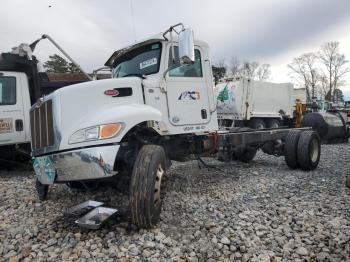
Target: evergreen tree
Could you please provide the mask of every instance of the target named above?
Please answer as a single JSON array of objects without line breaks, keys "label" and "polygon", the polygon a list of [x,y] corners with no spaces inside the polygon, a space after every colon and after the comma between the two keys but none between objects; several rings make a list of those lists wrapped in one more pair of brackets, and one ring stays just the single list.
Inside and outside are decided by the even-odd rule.
[{"label": "evergreen tree", "polygon": [[51,73],[67,73],[68,71],[68,63],[65,59],[60,56],[56,54],[49,56],[49,60],[44,63],[44,65],[43,65],[46,70],[46,72]]}]

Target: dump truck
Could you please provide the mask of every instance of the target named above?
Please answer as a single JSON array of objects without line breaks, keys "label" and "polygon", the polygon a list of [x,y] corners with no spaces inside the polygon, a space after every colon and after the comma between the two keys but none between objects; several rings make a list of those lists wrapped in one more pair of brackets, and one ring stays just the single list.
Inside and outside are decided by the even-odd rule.
[{"label": "dump truck", "polygon": [[[47,35],[43,35],[42,37],[31,44],[21,44],[9,52],[0,53],[0,158],[8,160],[15,160],[30,159],[31,145],[29,111],[32,105],[40,98],[62,87],[81,82],[83,81],[59,81],[51,82],[45,72],[40,72],[40,65],[38,59],[32,54],[38,42],[43,39],[48,39],[54,41]],[[56,42],[52,42],[56,45]]]},{"label": "dump truck", "polygon": [[287,128],[254,130],[237,128],[227,131],[219,131],[212,76],[209,47],[206,42],[194,39],[193,31],[178,23],[162,33],[114,52],[105,64],[112,69],[112,79],[87,82],[62,88],[44,97],[32,106],[30,112],[33,164],[36,175],[36,187],[39,198],[43,200],[49,196],[49,186],[55,183],[64,183],[75,186],[86,183],[96,183],[108,179],[120,179],[127,176],[129,180],[129,204],[132,223],[141,228],[150,228],[157,224],[161,212],[163,183],[168,169],[172,161],[184,161],[195,159],[206,165],[203,156],[214,157],[226,162],[233,160],[248,162],[253,159],[258,149],[264,146],[267,153],[278,156],[284,155],[287,165],[292,168],[308,171],[315,169],[319,162],[321,148],[318,135],[309,128],[291,129]]}]

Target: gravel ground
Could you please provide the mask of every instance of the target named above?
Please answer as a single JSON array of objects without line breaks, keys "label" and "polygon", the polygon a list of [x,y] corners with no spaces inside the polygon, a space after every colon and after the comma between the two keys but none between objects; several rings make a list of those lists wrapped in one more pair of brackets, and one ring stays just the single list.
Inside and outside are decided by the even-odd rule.
[{"label": "gravel ground", "polygon": [[112,188],[105,187],[94,192],[84,193],[70,190],[64,185],[55,185],[50,190],[50,199],[42,203],[38,201],[34,189],[34,172],[22,169],[0,171],[0,261],[36,260],[49,261],[74,260],[89,261],[136,261],[140,260],[163,261],[294,261],[350,261],[350,189],[345,187],[345,178],[350,172],[350,143],[337,145],[323,145],[319,169],[309,173],[287,169],[283,159],[265,155],[259,152],[255,160],[250,165],[234,162],[228,165],[210,159],[210,163],[217,165],[218,169],[198,168],[197,162],[175,163],[168,173],[166,194],[160,223],[157,228],[150,230],[138,230],[128,225],[125,215],[116,218],[97,231],[82,230],[74,224],[75,217],[65,217],[62,212],[64,208],[89,199],[106,201],[111,206],[121,206],[122,214],[128,197]]}]

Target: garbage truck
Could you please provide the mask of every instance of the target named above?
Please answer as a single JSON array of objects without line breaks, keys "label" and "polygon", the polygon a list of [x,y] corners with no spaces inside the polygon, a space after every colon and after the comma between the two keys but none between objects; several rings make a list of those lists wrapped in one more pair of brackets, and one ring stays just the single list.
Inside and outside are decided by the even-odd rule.
[{"label": "garbage truck", "polygon": [[290,83],[274,83],[262,81],[257,81],[247,78],[238,78],[215,85],[215,94],[217,106],[217,113],[220,126],[228,128],[233,127],[249,127],[254,129],[273,128],[277,128],[283,125],[289,126],[293,116],[295,102],[293,85]]},{"label": "garbage truck", "polygon": [[213,85],[209,47],[206,42],[194,39],[193,31],[178,23],[162,33],[114,52],[105,64],[112,69],[112,79],[87,82],[62,88],[44,97],[32,106],[30,112],[33,164],[36,175],[36,187],[39,198],[43,200],[49,197],[49,186],[55,183],[64,183],[75,186],[86,183],[96,183],[108,179],[120,179],[126,175],[129,179],[129,207],[131,222],[141,228],[152,228],[159,220],[162,204],[162,194],[164,178],[172,161],[184,161],[195,159],[206,165],[205,157],[217,157],[221,161],[228,162],[232,160],[248,162],[252,160],[259,148],[266,146],[271,150],[263,150],[273,155],[284,156],[288,167],[309,171],[315,169],[319,162],[321,148],[318,135],[309,128],[290,129],[288,128],[255,130],[238,128],[227,131],[219,131],[215,97]]}]

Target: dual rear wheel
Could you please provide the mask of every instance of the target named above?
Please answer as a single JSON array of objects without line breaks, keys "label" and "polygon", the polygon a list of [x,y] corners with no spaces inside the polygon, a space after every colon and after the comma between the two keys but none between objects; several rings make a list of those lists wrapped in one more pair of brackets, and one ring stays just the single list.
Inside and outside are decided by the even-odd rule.
[{"label": "dual rear wheel", "polygon": [[295,169],[299,168],[306,171],[314,170],[318,165],[320,157],[321,148],[321,144],[320,139],[317,133],[313,131],[292,130],[288,134],[286,138],[285,145],[285,150],[284,154],[286,163],[290,168]]},{"label": "dual rear wheel", "polygon": [[248,126],[253,129],[257,129],[274,128],[279,128],[281,125],[281,123],[279,119],[265,119],[265,120],[261,118],[255,118],[250,120]]}]

